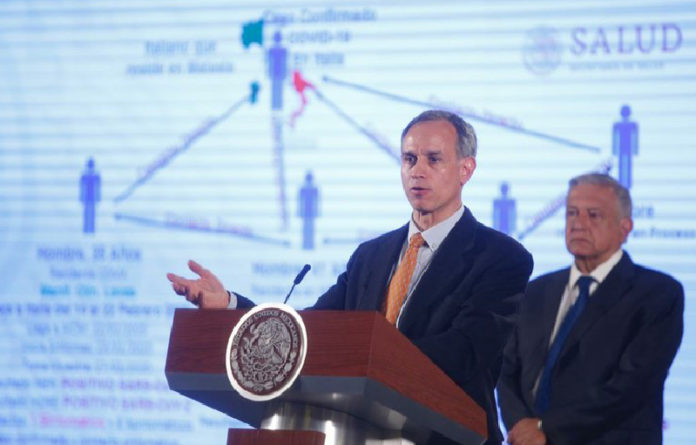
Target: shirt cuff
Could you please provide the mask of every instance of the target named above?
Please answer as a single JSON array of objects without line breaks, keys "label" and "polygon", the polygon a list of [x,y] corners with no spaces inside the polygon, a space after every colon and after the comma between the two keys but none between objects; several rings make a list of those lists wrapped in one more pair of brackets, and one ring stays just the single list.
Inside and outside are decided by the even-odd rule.
[{"label": "shirt cuff", "polygon": [[237,308],[238,300],[237,295],[233,292],[227,291],[227,292],[229,296],[229,303],[227,308],[230,309],[235,309]]}]

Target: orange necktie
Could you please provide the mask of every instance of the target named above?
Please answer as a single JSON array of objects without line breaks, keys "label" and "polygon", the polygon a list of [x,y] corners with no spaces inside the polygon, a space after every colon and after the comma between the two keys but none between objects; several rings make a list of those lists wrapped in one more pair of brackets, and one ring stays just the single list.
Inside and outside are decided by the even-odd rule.
[{"label": "orange necktie", "polygon": [[401,307],[406,297],[411,279],[417,260],[417,255],[420,248],[425,242],[420,232],[411,237],[411,238],[405,254],[401,262],[398,266],[390,282],[387,294],[385,314],[386,318],[391,324],[395,324],[397,318]]}]

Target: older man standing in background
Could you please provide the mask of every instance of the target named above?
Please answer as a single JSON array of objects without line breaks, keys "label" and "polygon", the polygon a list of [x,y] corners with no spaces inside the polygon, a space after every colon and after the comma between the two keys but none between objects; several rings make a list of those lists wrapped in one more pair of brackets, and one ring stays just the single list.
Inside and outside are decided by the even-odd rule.
[{"label": "older man standing in background", "polygon": [[503,368],[499,385],[499,398],[503,420],[509,429],[508,442],[514,445],[546,444],[565,445],[611,444],[654,445],[662,443],[663,387],[668,371],[681,341],[683,329],[684,292],[681,284],[668,275],[634,264],[621,247],[633,228],[631,199],[628,190],[608,175],[588,174],[571,179],[566,205],[566,247],[575,258],[571,267],[542,276],[530,282],[522,304],[516,329],[505,351]]}]

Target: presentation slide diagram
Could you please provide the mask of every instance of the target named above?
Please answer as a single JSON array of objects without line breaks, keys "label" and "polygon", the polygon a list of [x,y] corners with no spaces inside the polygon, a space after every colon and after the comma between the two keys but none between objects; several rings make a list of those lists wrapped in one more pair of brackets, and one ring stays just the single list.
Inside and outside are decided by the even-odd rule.
[{"label": "presentation slide diagram", "polygon": [[409,120],[425,109],[438,108],[456,112],[475,127],[479,143],[476,172],[462,193],[463,202],[480,221],[519,240],[535,257],[534,276],[571,264],[564,243],[564,207],[568,178],[587,172],[607,172],[631,190],[635,227],[625,247],[635,262],[669,273],[683,283],[686,293],[684,339],[665,386],[665,444],[691,444],[696,433],[696,230],[696,149],[691,132],[696,114],[696,3],[687,1],[523,2],[495,1],[282,2],[106,1],[12,1],[0,3],[0,371],[0,444],[157,445],[224,442],[227,428],[244,425],[169,390],[163,372],[174,309],[191,306],[171,290],[166,272],[188,275],[187,260],[194,259],[216,273],[228,288],[260,302],[281,302],[304,263],[313,267],[288,301],[296,309],[307,307],[332,284],[359,243],[407,223],[411,212],[400,182],[400,134]]}]

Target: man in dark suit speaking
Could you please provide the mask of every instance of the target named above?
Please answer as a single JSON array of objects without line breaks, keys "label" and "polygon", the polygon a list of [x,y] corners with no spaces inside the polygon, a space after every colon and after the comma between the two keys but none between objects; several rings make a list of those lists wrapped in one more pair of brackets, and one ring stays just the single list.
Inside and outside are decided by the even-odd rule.
[{"label": "man in dark suit speaking", "polygon": [[628,190],[608,175],[588,174],[571,179],[567,198],[565,235],[567,248],[575,258],[571,267],[539,277],[530,283],[521,306],[517,327],[505,351],[503,369],[499,385],[499,400],[504,423],[509,429],[508,442],[514,445],[542,444],[609,444],[656,445],[662,442],[663,385],[682,337],[684,298],[682,286],[670,276],[634,264],[621,247],[632,229],[631,202]]},{"label": "man in dark suit speaking", "polygon": [[[473,128],[458,116],[448,112],[432,110],[418,115],[403,130],[401,140],[401,177],[404,190],[413,210],[409,224],[360,245],[348,261],[346,270],[332,287],[318,299],[313,308],[327,310],[364,310],[379,311],[478,403],[487,413],[489,444],[501,443],[493,391],[500,371],[502,351],[513,325],[513,316],[532,269],[532,256],[514,240],[477,222],[469,210],[463,206],[461,196],[462,188],[472,176],[476,167],[476,138]],[[203,308],[249,307],[254,304],[244,297],[228,292],[212,273],[191,260],[188,267],[201,277],[192,281],[170,273],[168,277],[177,293]]]}]

